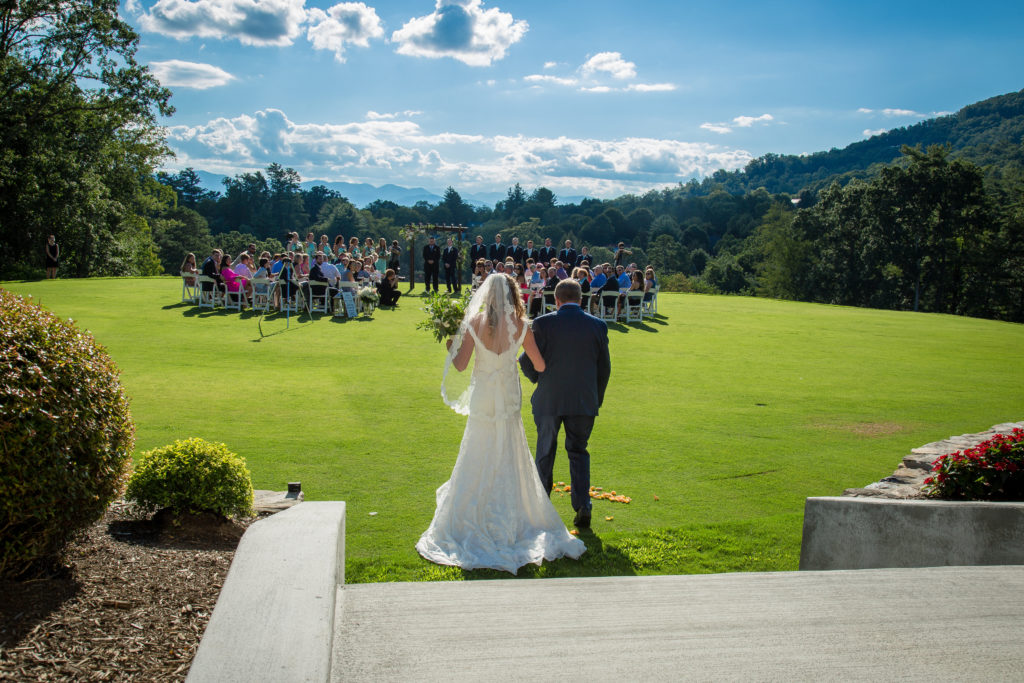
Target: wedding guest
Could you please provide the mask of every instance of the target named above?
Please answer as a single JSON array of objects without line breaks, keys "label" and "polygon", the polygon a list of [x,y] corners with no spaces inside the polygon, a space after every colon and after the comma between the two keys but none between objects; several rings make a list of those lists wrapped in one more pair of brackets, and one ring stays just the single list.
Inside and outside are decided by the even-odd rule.
[{"label": "wedding guest", "polygon": [[475,264],[481,259],[486,260],[488,256],[487,246],[483,244],[483,238],[480,234],[475,237],[475,243],[470,246],[469,254],[469,258],[472,270],[475,271]]},{"label": "wedding guest", "polygon": [[507,254],[507,249],[506,245],[502,243],[502,236],[499,234],[495,234],[495,241],[488,249],[488,256],[490,260],[503,262]]},{"label": "wedding guest", "polygon": [[344,273],[342,273],[342,280],[349,282],[358,282],[359,279],[358,274],[362,266],[362,262],[354,258],[349,260],[348,267]]},{"label": "wedding guest", "polygon": [[[286,302],[291,301],[299,290],[299,284],[297,280],[297,274],[292,256],[286,254],[281,261],[281,268],[278,274],[277,280],[277,284],[273,291],[275,300],[275,305],[279,307],[282,301]],[[298,258],[297,254],[294,258]]]},{"label": "wedding guest", "polygon": [[532,240],[528,240],[525,248],[523,251],[522,260],[525,264],[532,260],[536,261],[539,255],[538,251],[534,247],[534,243]]},{"label": "wedding guest", "polygon": [[45,259],[46,275],[47,279],[55,279],[57,270],[59,263],[59,247],[56,242],[55,235],[50,234],[47,239],[45,247]]},{"label": "wedding guest", "polygon": [[581,249],[580,253],[577,257],[575,263],[576,266],[581,266],[585,265],[589,268],[591,265],[593,258],[589,252],[588,247],[584,246]]},{"label": "wedding guest", "polygon": [[337,235],[334,241],[333,250],[336,257],[345,252],[346,251],[345,242],[345,238],[341,235]]},{"label": "wedding guest", "polygon": [[530,263],[529,266],[531,271],[530,280],[531,285],[539,284],[543,284],[544,280],[543,276],[541,274],[542,267],[534,263]]},{"label": "wedding guest", "polygon": [[[264,250],[260,253],[259,258],[265,258],[269,261],[270,260],[272,255],[269,251]],[[254,262],[258,264],[258,259],[255,259]]]},{"label": "wedding guest", "polygon": [[555,270],[559,280],[567,279],[569,276],[569,274],[564,263],[559,260],[556,260],[555,265]]},{"label": "wedding guest", "polygon": [[313,257],[317,249],[317,243],[315,235],[312,231],[308,231],[304,245],[306,255],[311,258]]},{"label": "wedding guest", "polygon": [[575,268],[572,277],[580,284],[582,293],[587,294],[590,290],[590,283],[587,277],[586,269],[580,268]]},{"label": "wedding guest", "polygon": [[547,291],[553,291],[562,278],[558,276],[556,268],[550,266],[546,271],[546,276],[544,289]]},{"label": "wedding guest", "polygon": [[366,266],[366,268],[369,273],[369,281],[375,285],[379,284],[381,281],[383,276],[382,272],[376,269],[375,264],[372,263]]},{"label": "wedding guest", "polygon": [[629,275],[625,273],[625,267],[621,265],[617,265],[615,271],[619,289],[628,289],[631,285],[631,280]]},{"label": "wedding guest", "polygon": [[[185,257],[180,269],[180,273],[184,275],[187,274],[198,275],[199,272],[196,266],[196,257],[194,253],[188,253]],[[196,281],[196,277],[186,277],[185,282],[190,286],[194,286]]]},{"label": "wedding guest", "polygon": [[279,253],[275,253],[272,258],[270,268],[269,277],[273,278],[277,276],[280,272],[283,266],[283,255]]},{"label": "wedding guest", "polygon": [[320,269],[322,274],[331,285],[331,286],[336,288],[341,278],[341,274],[338,268],[327,260],[326,255],[324,253],[320,265]]},{"label": "wedding guest", "polygon": [[237,293],[249,290],[249,286],[248,279],[236,273],[232,268],[232,259],[230,255],[224,254],[221,259],[220,272],[227,293]]},{"label": "wedding guest", "polygon": [[550,264],[551,261],[555,259],[556,251],[552,245],[552,240],[549,238],[545,238],[544,246],[539,249],[539,255],[538,262],[542,264],[546,267]]},{"label": "wedding guest", "polygon": [[296,266],[296,270],[300,279],[304,279],[308,278],[310,269],[310,260],[308,254],[301,254],[299,261]]},{"label": "wedding guest", "polygon": [[362,253],[364,257],[371,254],[374,254],[374,260],[376,260],[375,251],[375,246],[372,237],[365,237],[363,245]]},{"label": "wedding guest", "polygon": [[359,247],[359,242],[358,237],[352,236],[349,241],[348,252],[352,257],[361,258],[361,251]]},{"label": "wedding guest", "polygon": [[[590,282],[590,288],[593,293],[599,293],[605,286],[607,281],[607,277],[604,272],[604,266],[599,264],[594,266],[594,272],[593,277]],[[592,297],[591,304],[591,308],[592,312],[596,308],[598,301],[598,297]]]},{"label": "wedding guest", "polygon": [[331,247],[329,243],[329,238],[327,234],[321,234],[319,245],[318,244],[316,251],[322,252],[325,254],[325,258],[330,258],[334,255]]},{"label": "wedding guest", "polygon": [[422,255],[424,263],[424,286],[429,293],[432,283],[434,292],[438,291],[439,274],[441,254],[440,247],[436,244],[436,240],[434,236],[428,236],[428,243],[422,248]]},{"label": "wedding guest", "polygon": [[485,268],[486,263],[484,259],[481,258],[476,261],[471,279],[471,287],[475,290],[482,282],[486,275]]},{"label": "wedding guest", "polygon": [[402,293],[398,289],[398,279],[395,271],[389,268],[385,273],[384,277],[379,286],[378,291],[380,298],[379,304],[382,306],[396,306]]},{"label": "wedding guest", "polygon": [[223,283],[223,279],[220,274],[220,265],[222,257],[222,251],[219,249],[213,249],[210,256],[203,263],[201,272],[203,276],[211,279],[215,282],[205,282],[201,283],[203,291],[212,291],[216,285],[222,292],[224,290]]},{"label": "wedding guest", "polygon": [[504,274],[505,272],[505,266],[504,262],[500,261],[496,261],[494,264],[494,272]]},{"label": "wedding guest", "polygon": [[[639,271],[634,271],[632,275],[628,291],[644,291],[644,278]],[[627,293],[624,292],[620,294],[616,309],[616,317],[618,317],[627,304]]]},{"label": "wedding guest", "polygon": [[264,295],[268,294],[271,283],[267,282],[256,283],[255,280],[268,280],[271,278],[270,267],[270,260],[265,257],[261,257],[259,261],[259,265],[253,276],[253,281],[252,285],[253,293]]},{"label": "wedding guest", "polygon": [[389,254],[387,267],[395,272],[396,276],[400,271],[400,260],[401,250],[397,240],[393,240],[389,249]]},{"label": "wedding guest", "polygon": [[486,277],[494,272],[494,263],[488,258],[485,262],[484,274],[486,280]]},{"label": "wedding guest", "polygon": [[512,269],[516,283],[521,287],[527,287],[528,285],[525,276],[525,271],[524,266],[520,263],[515,263]]},{"label": "wedding guest", "polygon": [[258,257],[257,251],[257,247],[255,243],[249,243],[246,250],[250,258],[250,263],[255,264]]},{"label": "wedding guest", "polygon": [[625,249],[625,243],[620,241],[614,253],[614,258],[613,258],[616,268],[623,265],[626,257],[627,256],[633,253],[629,250]]},{"label": "wedding guest", "polygon": [[454,246],[452,238],[447,238],[445,247],[442,253],[441,259],[444,267],[446,287],[450,294],[453,290],[459,294],[461,287],[461,278],[457,269],[459,256],[459,250]]},{"label": "wedding guest", "polygon": [[247,251],[240,253],[232,269],[235,273],[242,276],[248,280],[253,277],[252,272],[249,266],[251,261],[251,257]]},{"label": "wedding guest", "polygon": [[511,240],[511,245],[507,248],[506,257],[511,257],[514,263],[521,263],[523,259],[523,248],[519,245],[519,241],[518,237],[513,237]]},{"label": "wedding guest", "polygon": [[375,263],[375,267],[380,273],[384,273],[387,267],[387,259],[389,251],[386,239],[384,237],[380,237],[378,243],[376,251],[377,255],[377,259]]},{"label": "wedding guest", "polygon": [[558,252],[557,259],[570,268],[575,265],[577,257],[577,252],[572,246],[572,240],[566,240],[564,244],[564,248]]},{"label": "wedding guest", "polygon": [[288,232],[288,239],[286,247],[286,251],[290,253],[296,252],[301,250],[301,246],[298,241],[298,232]]}]

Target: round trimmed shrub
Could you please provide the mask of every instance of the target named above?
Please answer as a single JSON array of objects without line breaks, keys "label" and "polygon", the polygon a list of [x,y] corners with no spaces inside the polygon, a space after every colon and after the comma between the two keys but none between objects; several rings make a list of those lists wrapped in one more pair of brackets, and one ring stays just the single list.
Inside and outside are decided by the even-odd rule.
[{"label": "round trimmed shrub", "polygon": [[212,443],[196,437],[144,452],[140,455],[128,483],[126,498],[137,502],[142,508],[150,510],[168,508],[178,512],[212,512],[225,517],[241,517],[253,515],[253,492],[249,472],[243,458],[233,453],[222,443]]},{"label": "round trimmed shrub", "polygon": [[0,289],[0,493],[0,578],[18,578],[58,557],[76,533],[101,517],[111,501],[122,492],[134,446],[134,427],[116,366],[99,344],[88,334],[37,305],[6,290]]}]

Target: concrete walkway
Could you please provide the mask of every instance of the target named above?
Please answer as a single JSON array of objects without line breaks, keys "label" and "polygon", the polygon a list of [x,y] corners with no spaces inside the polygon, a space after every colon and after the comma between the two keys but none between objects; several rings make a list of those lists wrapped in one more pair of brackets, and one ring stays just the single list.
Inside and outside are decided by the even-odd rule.
[{"label": "concrete walkway", "polygon": [[331,681],[695,680],[779,681],[816,680],[1024,681],[1024,567],[992,566],[712,575],[345,585],[337,589]]}]

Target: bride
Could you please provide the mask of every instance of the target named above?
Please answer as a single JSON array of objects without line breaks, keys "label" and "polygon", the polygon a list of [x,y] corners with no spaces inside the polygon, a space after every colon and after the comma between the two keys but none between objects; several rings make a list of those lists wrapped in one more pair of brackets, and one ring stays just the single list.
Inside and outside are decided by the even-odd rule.
[{"label": "bride", "polygon": [[[435,517],[416,545],[419,554],[432,562],[469,569],[490,568],[515,573],[521,566],[566,556],[577,559],[586,549],[582,541],[570,535],[543,488],[527,444],[521,414],[521,392],[516,354],[521,346],[541,373],[546,368],[530,329],[516,281],[501,273],[488,276],[469,302],[463,322],[450,344],[442,382],[442,398],[458,413],[469,416],[450,480],[437,489]],[[468,375],[464,372],[475,355],[474,367]]]}]

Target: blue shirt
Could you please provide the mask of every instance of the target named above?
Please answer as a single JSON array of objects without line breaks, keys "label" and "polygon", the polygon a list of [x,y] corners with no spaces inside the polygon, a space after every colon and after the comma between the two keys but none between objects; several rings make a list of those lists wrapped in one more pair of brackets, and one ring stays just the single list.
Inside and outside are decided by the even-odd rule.
[{"label": "blue shirt", "polygon": [[623,271],[623,274],[617,278],[619,285],[620,289],[628,289],[631,285],[631,280],[629,276]]},{"label": "blue shirt", "polygon": [[271,264],[270,270],[271,274],[276,274],[280,272],[283,266],[283,261],[278,261]]},{"label": "blue shirt", "polygon": [[607,281],[607,276],[603,273],[602,273],[595,276],[591,282],[590,285],[592,291],[597,290],[604,286]]}]

